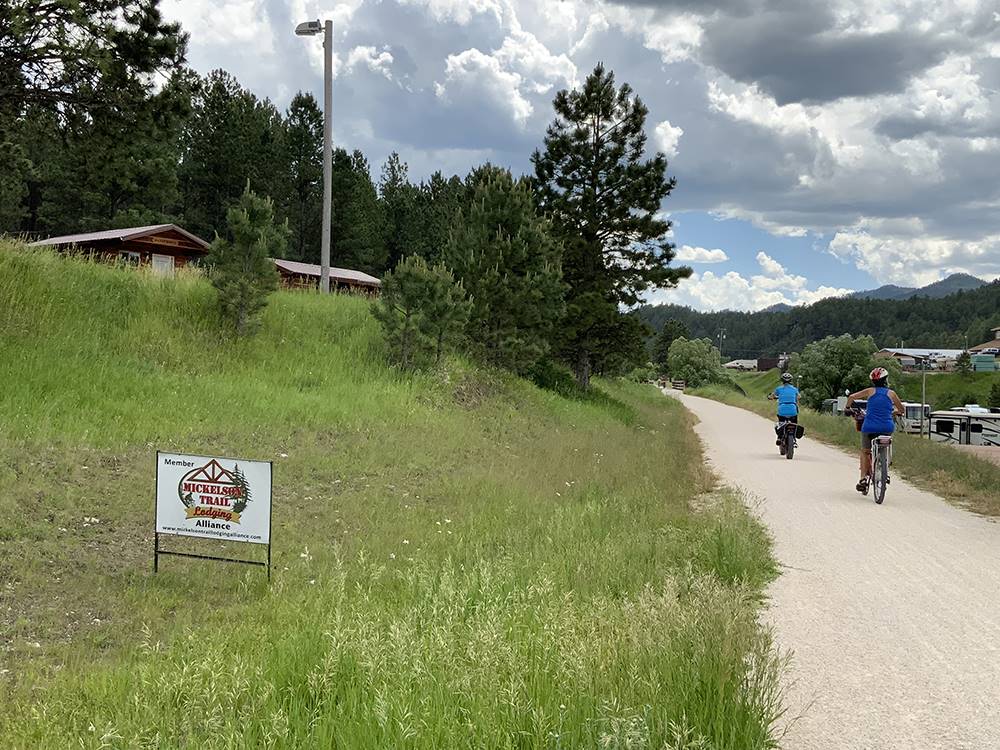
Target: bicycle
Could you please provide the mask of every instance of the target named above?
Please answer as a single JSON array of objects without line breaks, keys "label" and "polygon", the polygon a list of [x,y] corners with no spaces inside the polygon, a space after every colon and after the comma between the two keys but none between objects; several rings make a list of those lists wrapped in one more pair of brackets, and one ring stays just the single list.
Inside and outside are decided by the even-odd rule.
[{"label": "bicycle", "polygon": [[[868,485],[862,494],[867,495],[870,488],[873,492],[873,499],[876,504],[883,504],[887,488],[890,482],[889,469],[892,456],[892,435],[876,435],[871,442],[871,459],[869,463],[869,471],[867,475]],[[860,426],[864,419],[865,413],[862,409],[853,409],[853,416]]]}]

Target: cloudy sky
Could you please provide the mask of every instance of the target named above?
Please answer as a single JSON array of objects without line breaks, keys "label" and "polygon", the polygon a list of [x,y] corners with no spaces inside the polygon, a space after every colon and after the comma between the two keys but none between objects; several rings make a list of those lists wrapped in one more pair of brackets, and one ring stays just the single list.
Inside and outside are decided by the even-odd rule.
[{"label": "cloudy sky", "polygon": [[362,149],[376,167],[394,149],[409,163],[412,177],[420,179],[436,169],[461,174],[487,159],[524,173],[552,115],[551,100],[556,90],[578,84],[600,60],[637,90],[649,108],[649,142],[666,153],[679,186],[663,206],[675,222],[674,241],[696,274],[675,291],[653,293],[651,299],[692,305],[700,309],[758,309],[780,302],[796,304],[885,283],[923,285],[960,270],[990,279],[1000,276],[1000,7],[995,0],[269,0],[163,0],[164,11],[191,32],[189,62],[202,73],[221,66],[283,109],[297,89],[322,91],[322,43],[292,34],[297,21],[321,17],[336,21],[335,139],[339,145]]}]

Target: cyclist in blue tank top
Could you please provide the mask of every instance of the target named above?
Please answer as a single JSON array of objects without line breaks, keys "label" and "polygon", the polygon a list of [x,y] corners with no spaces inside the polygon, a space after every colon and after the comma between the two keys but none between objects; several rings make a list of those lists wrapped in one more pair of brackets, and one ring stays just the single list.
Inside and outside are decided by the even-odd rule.
[{"label": "cyclist in blue tank top", "polygon": [[850,408],[855,400],[867,399],[865,418],[861,428],[861,457],[860,464],[861,478],[856,487],[859,492],[866,492],[871,460],[871,441],[876,437],[882,435],[891,435],[895,430],[894,416],[904,414],[904,407],[897,394],[888,387],[888,372],[885,368],[877,367],[871,371],[870,378],[873,386],[848,396],[846,408]]},{"label": "cyclist in blue tank top", "polygon": [[[767,398],[778,401],[777,414],[779,424],[775,427],[777,433],[780,429],[781,423],[789,421],[797,423],[799,408],[799,390],[791,384],[793,377],[790,373],[786,372],[781,375],[782,385],[778,386]],[[776,440],[776,444],[781,445],[780,433]]]}]

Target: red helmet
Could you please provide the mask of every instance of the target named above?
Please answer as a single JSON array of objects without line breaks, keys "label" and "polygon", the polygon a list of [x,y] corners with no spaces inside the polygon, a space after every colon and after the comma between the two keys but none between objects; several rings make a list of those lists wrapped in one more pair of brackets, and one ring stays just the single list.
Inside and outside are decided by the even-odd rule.
[{"label": "red helmet", "polygon": [[880,367],[875,367],[870,373],[870,381],[875,382],[888,378],[889,374],[888,370],[884,368]]}]

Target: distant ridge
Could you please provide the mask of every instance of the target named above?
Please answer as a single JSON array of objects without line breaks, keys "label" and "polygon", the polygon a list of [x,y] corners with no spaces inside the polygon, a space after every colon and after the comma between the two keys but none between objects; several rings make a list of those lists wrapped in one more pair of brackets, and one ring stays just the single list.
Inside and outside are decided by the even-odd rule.
[{"label": "distant ridge", "polygon": [[720,341],[720,333],[725,330],[724,355],[728,358],[753,358],[797,351],[812,342],[833,335],[871,335],[877,347],[898,346],[901,340],[913,347],[960,348],[993,339],[992,329],[1000,324],[1000,281],[989,283],[965,274],[957,274],[923,288],[911,290],[895,287],[897,298],[872,296],[894,292],[884,288],[866,293],[830,298],[784,310],[779,305],[754,313],[737,311],[701,312],[677,305],[642,306],[634,314],[658,331],[667,320],[676,320],[687,327],[692,337]]},{"label": "distant ridge", "polygon": [[920,288],[903,287],[891,284],[882,286],[875,289],[856,292],[848,296],[861,299],[890,300],[901,300],[919,296],[930,298],[941,298],[960,291],[969,291],[985,286],[987,282],[969,274],[961,273],[955,273],[941,280]]}]

